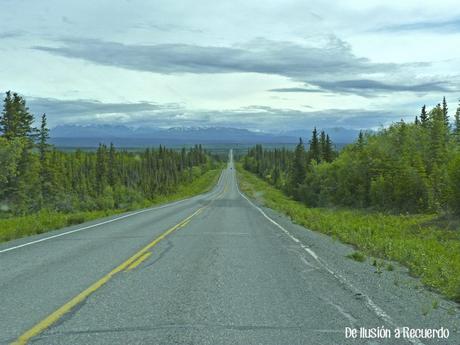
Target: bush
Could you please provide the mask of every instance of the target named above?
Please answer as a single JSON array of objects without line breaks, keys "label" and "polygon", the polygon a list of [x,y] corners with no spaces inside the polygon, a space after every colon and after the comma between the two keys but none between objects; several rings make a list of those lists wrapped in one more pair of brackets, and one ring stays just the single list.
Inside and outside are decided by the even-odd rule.
[{"label": "bush", "polygon": [[67,224],[68,226],[80,224],[86,221],[86,219],[84,215],[82,214],[77,214],[73,215],[69,215],[67,218]]},{"label": "bush", "polygon": [[365,255],[360,252],[356,251],[357,252],[353,252],[353,253],[346,256],[347,257],[354,260],[358,262],[364,262],[366,259]]},{"label": "bush", "polygon": [[450,192],[449,203],[450,207],[456,214],[460,214],[460,182],[459,184],[460,178],[460,154],[456,154],[458,155],[450,162],[448,169],[449,175],[449,186]]},{"label": "bush", "polygon": [[[255,197],[263,191],[263,201],[266,206],[282,212],[289,216],[297,223],[310,229],[331,235],[346,243],[354,245],[361,253],[389,260],[397,261],[409,268],[412,275],[419,276],[426,285],[437,289],[453,300],[460,301],[460,232],[456,230],[441,229],[433,224],[437,218],[436,214],[413,215],[391,215],[375,212],[369,212],[361,210],[317,208],[308,208],[303,204],[291,199],[253,174],[243,170],[241,166],[237,164],[241,190],[250,196]],[[362,258],[359,254],[353,253],[351,259]]]}]

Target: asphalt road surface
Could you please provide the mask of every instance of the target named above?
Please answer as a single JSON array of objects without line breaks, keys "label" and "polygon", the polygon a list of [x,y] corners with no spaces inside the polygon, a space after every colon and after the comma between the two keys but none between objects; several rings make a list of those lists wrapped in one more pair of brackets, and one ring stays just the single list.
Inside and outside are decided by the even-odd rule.
[{"label": "asphalt road surface", "polygon": [[[456,305],[421,287],[419,282],[408,275],[405,269],[397,265],[395,270],[378,273],[370,263],[359,263],[345,257],[354,250],[334,240],[291,223],[288,218],[255,204],[240,193],[237,184],[235,169],[231,160],[215,188],[210,192],[184,201],[95,221],[49,233],[10,242],[0,245],[0,344],[241,344],[310,344],[445,344],[460,345],[460,316]],[[449,330],[449,339],[394,339],[394,330],[401,327],[438,329],[442,327]],[[391,331],[391,339],[346,338],[346,327],[355,328],[379,328]]]}]

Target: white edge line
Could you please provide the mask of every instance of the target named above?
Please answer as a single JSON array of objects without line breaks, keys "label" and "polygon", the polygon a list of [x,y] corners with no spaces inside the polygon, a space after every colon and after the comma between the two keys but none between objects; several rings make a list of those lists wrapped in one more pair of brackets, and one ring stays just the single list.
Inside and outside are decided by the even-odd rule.
[{"label": "white edge line", "polygon": [[[362,293],[353,285],[349,281],[339,274],[330,269],[324,261],[312,250],[305,245],[301,243],[301,247],[320,264],[323,268],[340,282],[344,285],[348,287],[353,293],[362,295],[365,299],[366,304],[370,310],[374,312],[377,316],[385,321],[394,327],[398,327],[390,316],[382,309],[377,305],[373,301],[370,297]],[[256,205],[247,197],[240,191],[237,182],[237,189],[239,194],[251,205],[259,211],[264,217],[281,230],[296,243],[301,242],[297,238],[292,235],[282,226],[267,215],[261,208]],[[425,345],[417,339],[409,338],[408,341],[415,345]]]},{"label": "white edge line", "polygon": [[[29,242],[19,245],[0,250],[0,254],[35,244],[49,240],[60,237],[92,228],[102,225],[110,223],[145,212],[156,210],[176,205],[190,200],[204,195],[202,193],[201,195],[197,195],[171,203],[165,205],[153,207],[138,211],[134,212],[121,216],[105,221],[87,226],[68,231],[54,235]],[[216,185],[220,185],[224,172],[222,172]],[[216,194],[217,190],[209,193],[209,195]]]}]

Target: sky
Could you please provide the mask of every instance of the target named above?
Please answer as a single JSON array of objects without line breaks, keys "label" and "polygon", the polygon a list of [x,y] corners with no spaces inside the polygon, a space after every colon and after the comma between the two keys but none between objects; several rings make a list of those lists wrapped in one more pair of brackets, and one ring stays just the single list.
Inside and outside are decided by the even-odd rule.
[{"label": "sky", "polygon": [[217,126],[244,128],[257,131],[280,132],[314,127],[377,128],[403,119],[411,122],[423,104],[432,108],[446,96],[451,114],[455,112],[460,94],[460,11],[457,0],[418,1],[408,0],[398,2],[355,0],[344,1],[256,0],[213,1],[209,0],[182,1],[176,0],[90,0],[2,0],[0,16],[0,92],[16,91],[25,97],[32,112],[39,114],[46,111],[51,127],[64,124],[123,124],[136,127]]}]

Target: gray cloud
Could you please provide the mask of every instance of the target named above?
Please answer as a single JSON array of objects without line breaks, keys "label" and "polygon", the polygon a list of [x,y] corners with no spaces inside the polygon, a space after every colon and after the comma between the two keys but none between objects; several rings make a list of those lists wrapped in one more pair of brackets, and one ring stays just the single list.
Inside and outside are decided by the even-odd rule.
[{"label": "gray cloud", "polygon": [[15,38],[19,37],[25,34],[25,31],[21,30],[14,30],[12,31],[8,31],[0,32],[0,39]]},{"label": "gray cloud", "polygon": [[178,104],[155,104],[146,102],[134,103],[106,103],[90,100],[63,100],[48,98],[33,98],[27,103],[34,114],[47,113],[51,126],[58,124],[69,123],[82,125],[112,123],[123,124],[137,127],[141,126],[158,127],[185,126],[220,126],[242,128],[272,132],[277,132],[294,128],[330,127],[369,128],[399,120],[402,116],[383,111],[368,111],[361,109],[346,110],[336,109],[329,109],[321,111],[302,111],[290,109],[281,109],[264,106],[254,106],[237,109],[232,109],[216,111],[190,111]]},{"label": "gray cloud", "polygon": [[385,26],[377,29],[377,31],[393,32],[414,31],[437,31],[445,33],[447,32],[449,33],[460,32],[460,18],[454,18],[454,19],[431,21],[421,21],[417,22],[394,25]]},{"label": "gray cloud", "polygon": [[[256,106],[238,111],[238,115],[240,115],[244,121],[245,128],[256,129],[261,129],[269,131],[291,130],[294,128],[312,128],[316,126],[321,128],[342,127],[359,129],[366,128],[374,128],[379,126],[388,124],[401,119],[401,115],[393,113],[390,111],[355,109],[327,109],[319,111],[303,111],[288,109],[280,109],[268,107],[259,107]],[[221,114],[225,117],[232,118],[234,111],[226,111]],[[267,128],[260,128],[261,121]]]},{"label": "gray cloud", "polygon": [[39,113],[45,112],[49,114],[64,116],[82,115],[89,114],[126,113],[124,112],[138,112],[156,109],[160,106],[148,102],[128,103],[105,103],[94,100],[84,100],[80,99],[72,100],[63,100],[51,98],[30,98],[28,105],[32,111]]},{"label": "gray cloud", "polygon": [[153,114],[159,111],[167,111],[169,107],[175,108],[175,106],[168,104],[162,106],[148,102],[126,103],[105,103],[95,100],[82,99],[68,100],[49,98],[28,98],[28,106],[33,114],[39,115],[46,112],[50,126],[60,123],[84,123],[113,121],[120,122],[124,122],[134,120],[141,115],[146,113]]},{"label": "gray cloud", "polygon": [[294,87],[290,88],[278,88],[268,90],[271,92],[292,93],[322,93],[326,91],[321,89],[316,89],[297,87]]},{"label": "gray cloud", "polygon": [[447,82],[440,81],[412,84],[408,85],[402,84],[391,84],[373,80],[365,79],[358,79],[354,80],[328,81],[310,81],[309,84],[319,88],[304,87],[306,88],[282,88],[268,90],[274,92],[282,92],[290,93],[306,92],[306,93],[331,92],[360,94],[363,96],[370,96],[382,92],[414,92],[419,93],[438,92],[442,92],[446,93],[451,92],[457,92],[458,88],[454,88]]},{"label": "gray cloud", "polygon": [[333,36],[324,47],[316,47],[301,45],[289,42],[272,41],[261,38],[241,45],[235,45],[230,47],[208,46],[201,46],[186,44],[130,45],[120,43],[86,39],[66,39],[61,41],[62,47],[54,47],[36,46],[34,49],[66,57],[86,60],[95,63],[142,71],[147,71],[167,74],[178,73],[217,73],[250,72],[281,75],[301,80],[313,77],[338,74],[343,75],[351,75],[393,71],[399,67],[395,64],[385,63],[372,63],[368,59],[356,57],[347,43]]},{"label": "gray cloud", "polygon": [[[355,56],[346,42],[333,36],[322,46],[309,46],[283,41],[272,41],[261,38],[246,43],[228,47],[179,44],[133,45],[89,39],[67,39],[60,41],[61,47],[36,46],[34,49],[65,57],[81,59],[95,63],[134,70],[167,74],[190,73],[200,74],[205,73],[228,73],[247,72],[279,75],[307,83],[307,87],[277,88],[268,91],[291,93],[296,92],[315,93],[332,92],[346,94],[356,94],[365,97],[374,97],[383,93],[402,92],[413,92],[420,93],[457,91],[448,83],[443,81],[415,82],[411,84],[399,84],[373,80],[369,78],[377,73],[385,76],[398,74],[404,67],[426,67],[426,63],[415,63],[403,65],[388,63],[374,63],[366,59]],[[354,77],[362,77],[359,79],[350,79]]]}]

